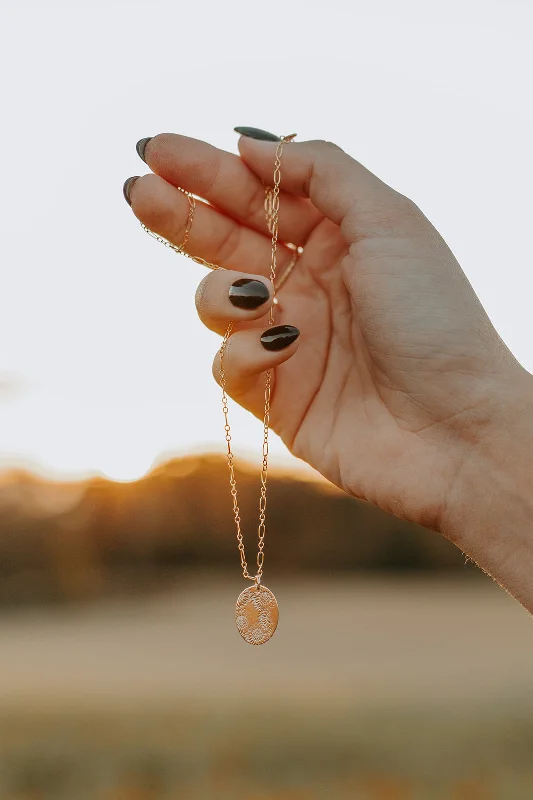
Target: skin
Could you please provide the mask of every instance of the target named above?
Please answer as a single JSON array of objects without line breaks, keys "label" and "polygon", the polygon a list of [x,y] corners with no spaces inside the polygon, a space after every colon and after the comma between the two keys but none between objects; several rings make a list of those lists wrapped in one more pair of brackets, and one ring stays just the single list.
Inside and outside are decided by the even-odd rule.
[{"label": "skin", "polygon": [[[228,394],[261,419],[265,369],[276,367],[270,424],[292,452],[351,495],[447,536],[533,612],[533,421],[533,382],[499,337],[449,247],[412,200],[393,190],[334,144],[319,141],[286,144],[283,151],[280,205],[280,241],[304,246],[304,253],[279,295],[275,324],[290,324],[302,331],[298,340],[283,351],[267,352],[260,342],[271,300],[253,312],[234,308],[228,297],[229,286],[239,278],[253,276],[269,284],[270,240],[264,218],[264,185],[271,185],[276,143],[240,137],[240,157],[184,136],[163,133],[149,140],[144,156],[153,173],[139,178],[130,189],[133,213],[152,230],[180,245],[188,213],[187,200],[177,185],[208,201],[198,203],[187,251],[226,268],[206,274],[195,297],[201,320],[222,335],[230,319],[236,323],[226,354]],[[292,253],[280,243],[277,275],[281,275]],[[212,371],[219,378],[218,355]]]}]

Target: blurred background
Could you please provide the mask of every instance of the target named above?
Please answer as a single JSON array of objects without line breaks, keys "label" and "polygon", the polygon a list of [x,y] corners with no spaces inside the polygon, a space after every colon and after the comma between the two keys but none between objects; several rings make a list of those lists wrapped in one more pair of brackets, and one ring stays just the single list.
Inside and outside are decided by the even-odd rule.
[{"label": "blurred background", "polygon": [[[332,140],[418,204],[449,242],[501,335],[525,367],[533,371],[530,247],[533,113],[531,107],[533,9],[529,0],[322,2],[303,0],[281,4],[102,0],[43,3],[1,0],[2,142],[0,344],[0,799],[5,800],[205,800],[315,800],[319,798],[403,800],[529,800],[533,795],[533,637],[530,617],[446,540],[344,496],[291,456],[273,435],[266,576],[281,605],[279,631],[265,647],[249,648],[234,629],[234,602],[242,588],[224,457],[219,391],[210,374],[218,339],[197,321],[193,297],[203,269],[159,246],[143,232],[121,196],[124,179],[147,170],[134,151],[137,139],[165,131],[183,132],[236,152],[235,124]],[[257,506],[261,424],[231,404],[246,541],[252,548]]]}]

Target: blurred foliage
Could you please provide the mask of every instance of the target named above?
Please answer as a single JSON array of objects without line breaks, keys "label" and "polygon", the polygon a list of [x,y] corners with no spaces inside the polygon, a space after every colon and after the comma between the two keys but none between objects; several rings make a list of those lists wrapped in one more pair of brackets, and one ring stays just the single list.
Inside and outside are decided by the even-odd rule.
[{"label": "blurred foliage", "polygon": [[[204,456],[172,460],[135,483],[116,483],[99,478],[79,483],[53,483],[22,472],[5,474],[0,482],[0,604],[22,604],[87,599],[105,594],[149,590],[174,579],[180,570],[205,566],[238,569],[238,562],[226,463],[222,457]],[[366,503],[357,501],[324,482],[272,474],[269,480],[267,559],[269,568],[284,571],[391,570],[395,571],[432,570],[465,571],[465,556],[450,543],[434,533],[406,523]],[[246,540],[251,554],[257,526],[259,481],[257,471],[247,467],[237,470],[239,498]],[[466,564],[473,575],[477,571]]]},{"label": "blurred foliage", "polygon": [[0,721],[0,796],[5,800],[235,800],[445,800],[530,800],[533,795],[533,766],[530,756],[533,743],[533,719],[518,710],[483,710],[461,707],[422,710],[346,708],[343,713],[293,710],[275,705],[268,710],[238,708],[232,713],[101,713],[5,714]]}]

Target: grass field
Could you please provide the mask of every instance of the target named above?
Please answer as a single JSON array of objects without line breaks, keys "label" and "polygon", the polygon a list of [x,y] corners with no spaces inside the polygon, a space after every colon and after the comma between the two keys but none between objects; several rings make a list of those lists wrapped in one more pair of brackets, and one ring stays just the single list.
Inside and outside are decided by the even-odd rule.
[{"label": "grass field", "polygon": [[177,592],[148,599],[89,607],[12,613],[0,619],[0,799],[10,800],[316,800],[324,798],[363,800],[531,800],[533,796],[533,641],[530,617],[490,582],[358,580],[306,582],[297,579],[274,586],[281,607],[280,628],[272,642],[259,649],[244,645],[233,628],[232,610],[239,582],[205,576],[205,581],[184,583]]},{"label": "grass field", "polygon": [[2,800],[148,800],[193,799],[250,800],[341,798],[382,798],[386,800],[410,800],[426,798],[464,800],[530,800],[533,795],[533,723],[531,715],[498,711],[460,710],[347,710],[333,714],[289,713],[281,707],[258,713],[252,709],[234,714],[92,714],[6,715],[0,727],[2,746],[0,787]]}]

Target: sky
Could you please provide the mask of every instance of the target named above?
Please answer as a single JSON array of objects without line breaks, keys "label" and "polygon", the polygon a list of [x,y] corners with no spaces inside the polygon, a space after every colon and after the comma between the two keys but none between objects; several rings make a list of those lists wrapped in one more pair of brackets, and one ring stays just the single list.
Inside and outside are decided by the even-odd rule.
[{"label": "sky", "polygon": [[[219,389],[210,373],[219,338],[201,326],[194,307],[194,293],[204,269],[162,247],[144,233],[121,195],[125,178],[148,171],[135,152],[136,140],[165,131],[184,133],[236,152],[235,125],[250,125],[281,133],[297,132],[299,139],[329,138],[419,205],[450,245],[504,340],[525,367],[533,372],[532,269],[531,249],[533,156],[533,113],[531,100],[533,5],[529,0],[446,0],[302,1],[281,3],[137,0],[48,3],[1,0],[0,63],[2,70],[2,190],[0,194],[0,464],[28,466],[59,479],[100,474],[122,481],[137,478],[167,456],[224,449]],[[262,424],[232,404],[235,450],[259,459]],[[293,464],[282,443],[273,435],[271,463]]]}]

